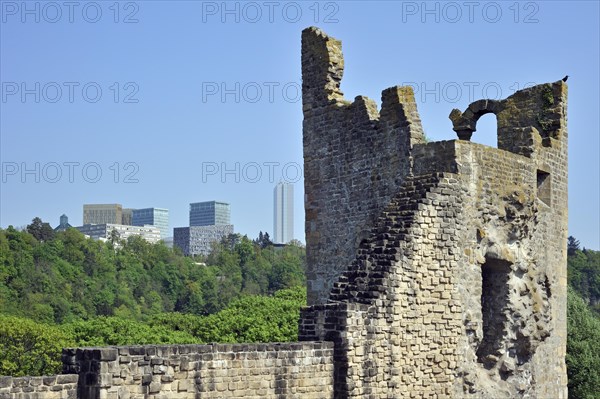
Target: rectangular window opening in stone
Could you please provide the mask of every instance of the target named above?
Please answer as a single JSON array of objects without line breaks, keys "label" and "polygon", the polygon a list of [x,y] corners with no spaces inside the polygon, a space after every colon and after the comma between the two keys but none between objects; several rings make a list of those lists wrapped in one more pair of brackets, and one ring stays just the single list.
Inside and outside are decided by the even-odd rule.
[{"label": "rectangular window opening in stone", "polygon": [[509,300],[509,288],[508,284],[511,270],[509,261],[490,258],[486,257],[486,261],[482,266],[482,287],[481,302],[483,333],[482,340],[478,348],[477,353],[478,361],[489,369],[493,368],[503,352],[504,342],[507,332],[507,315]]},{"label": "rectangular window opening in stone", "polygon": [[537,170],[537,196],[542,202],[548,206],[551,206],[551,178],[549,173],[541,170]]}]

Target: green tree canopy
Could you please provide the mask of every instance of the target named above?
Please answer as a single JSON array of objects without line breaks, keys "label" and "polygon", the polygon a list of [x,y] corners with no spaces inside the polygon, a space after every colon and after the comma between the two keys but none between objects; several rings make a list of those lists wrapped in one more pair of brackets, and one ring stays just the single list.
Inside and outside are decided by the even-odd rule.
[{"label": "green tree canopy", "polygon": [[27,225],[26,230],[29,233],[33,236],[39,241],[46,241],[51,240],[54,236],[55,232],[49,224],[42,221],[39,217],[35,217],[31,224]]},{"label": "green tree canopy", "polygon": [[56,374],[60,372],[62,364],[60,355],[63,347],[73,346],[74,342],[68,335],[58,327],[41,324],[31,320],[10,316],[0,315],[0,375],[22,376],[31,375]]},{"label": "green tree canopy", "polygon": [[585,302],[573,289],[569,288],[568,293],[568,308],[567,312],[568,320],[567,355],[566,359],[568,375],[569,397],[580,399],[597,399],[600,385],[600,320],[590,311]]}]

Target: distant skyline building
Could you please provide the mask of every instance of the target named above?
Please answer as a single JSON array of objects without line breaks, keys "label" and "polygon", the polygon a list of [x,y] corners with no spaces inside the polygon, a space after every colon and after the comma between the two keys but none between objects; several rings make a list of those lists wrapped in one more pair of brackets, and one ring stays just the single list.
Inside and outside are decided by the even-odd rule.
[{"label": "distant skyline building", "polygon": [[134,209],[130,208],[122,208],[122,214],[121,223],[119,224],[126,225],[133,225],[132,221],[132,217]]},{"label": "distant skyline building", "polygon": [[230,204],[217,201],[204,201],[206,202],[190,203],[189,218],[189,227],[181,227],[173,229],[173,245],[180,248],[186,256],[201,255],[209,255],[212,243],[220,241],[224,237],[233,233],[234,227],[230,222]]},{"label": "distant skyline building", "polygon": [[105,223],[124,225],[132,225],[132,214],[134,209],[130,208],[123,208],[121,204],[83,204],[83,225],[88,224],[107,224]]},{"label": "distant skyline building", "polygon": [[66,214],[62,214],[60,217],[60,224],[53,230],[56,232],[64,231],[72,227],[68,222],[68,217]]},{"label": "distant skyline building", "polygon": [[84,224],[86,225],[76,227],[79,231],[93,239],[100,240],[108,240],[113,230],[115,230],[118,234],[120,239],[126,240],[129,236],[139,235],[147,241],[151,243],[155,243],[161,240],[160,232],[159,228],[151,225],[141,226],[136,226],[108,223],[104,223],[102,224]]},{"label": "distant skyline building", "polygon": [[137,226],[152,225],[158,227],[160,231],[161,238],[166,239],[169,235],[169,213],[168,209],[160,208],[145,208],[141,209],[133,209],[132,216],[132,225]]},{"label": "distant skyline building", "polygon": [[90,224],[104,224],[108,223],[113,224],[122,224],[123,216],[123,209],[121,204],[83,204],[83,225]]},{"label": "distant skyline building", "polygon": [[293,239],[293,233],[294,229],[293,224],[294,215],[293,194],[293,184],[285,182],[278,183],[274,189],[274,201],[273,238],[273,242],[279,244],[286,244]]},{"label": "distant skyline building", "polygon": [[224,225],[230,225],[230,204],[217,201],[205,201],[207,202],[190,203],[189,220],[189,226],[201,226]]},{"label": "distant skyline building", "polygon": [[179,247],[186,256],[201,255],[208,255],[210,252],[212,243],[218,242],[224,237],[230,234],[233,234],[234,229],[233,225],[227,224],[226,225],[196,226],[174,228],[173,245]]}]

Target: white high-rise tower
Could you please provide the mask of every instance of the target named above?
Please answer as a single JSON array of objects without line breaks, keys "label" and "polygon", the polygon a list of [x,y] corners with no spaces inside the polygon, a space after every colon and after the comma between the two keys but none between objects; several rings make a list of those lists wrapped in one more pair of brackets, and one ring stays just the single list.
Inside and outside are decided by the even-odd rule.
[{"label": "white high-rise tower", "polygon": [[273,239],[274,243],[285,244],[292,240],[294,228],[293,227],[293,184],[285,182],[279,182],[274,189],[274,234]]}]

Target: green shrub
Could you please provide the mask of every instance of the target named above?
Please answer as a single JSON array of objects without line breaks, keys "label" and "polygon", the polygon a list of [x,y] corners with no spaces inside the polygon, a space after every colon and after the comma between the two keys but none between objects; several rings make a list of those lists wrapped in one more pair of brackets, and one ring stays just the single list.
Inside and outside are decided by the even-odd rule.
[{"label": "green shrub", "polygon": [[0,315],[0,375],[8,375],[17,376],[58,374],[62,369],[61,356],[62,348],[71,346],[75,343],[71,340],[70,336],[58,327],[34,322],[29,319]]},{"label": "green shrub", "polygon": [[74,322],[63,325],[63,329],[70,335],[77,346],[94,346],[127,345],[137,344],[141,345],[148,344],[189,344],[198,343],[198,340],[186,332],[178,331],[174,331],[164,326],[152,326],[132,320],[125,319],[117,317],[98,317],[90,320]]}]

